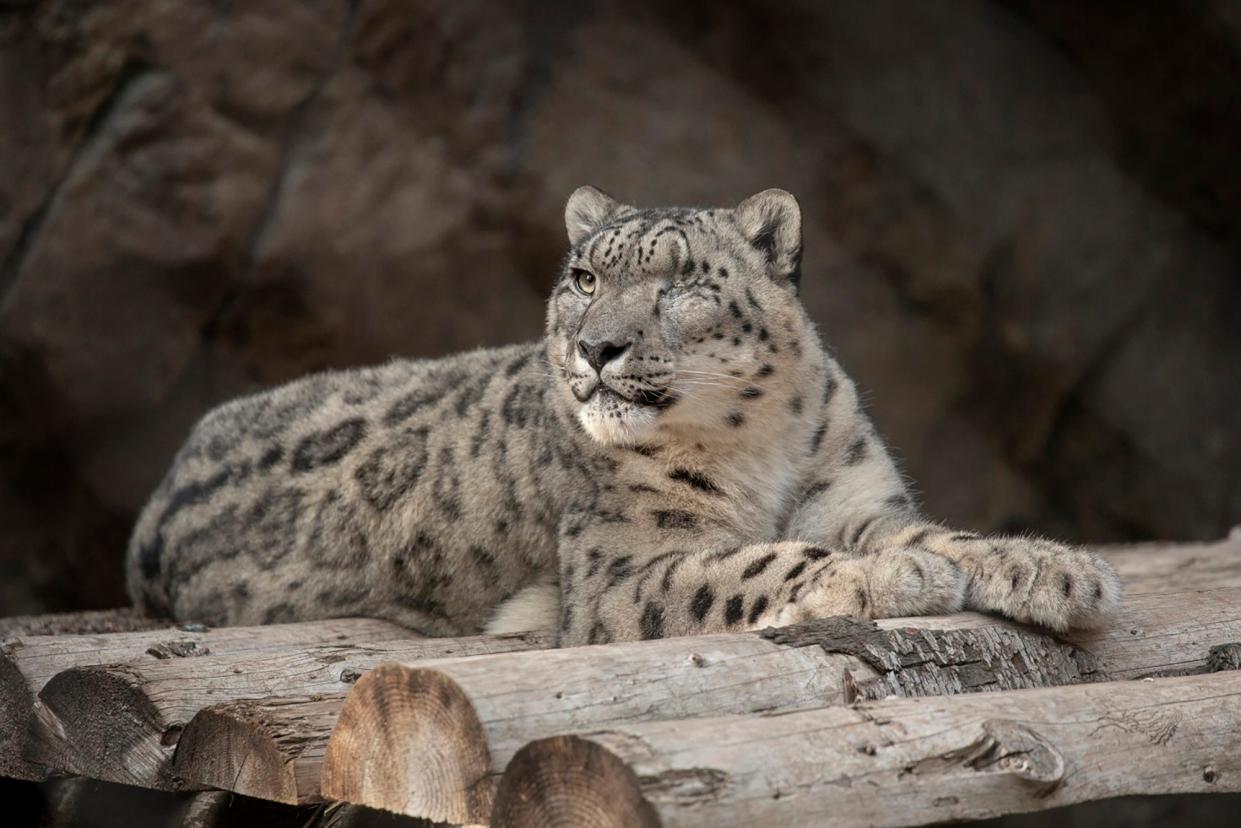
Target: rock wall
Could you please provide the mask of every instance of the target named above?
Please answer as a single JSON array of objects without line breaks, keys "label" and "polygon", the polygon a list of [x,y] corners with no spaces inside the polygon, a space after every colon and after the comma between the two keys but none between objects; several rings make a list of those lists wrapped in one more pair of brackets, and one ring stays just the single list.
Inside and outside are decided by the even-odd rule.
[{"label": "rock wall", "polygon": [[219,2],[28,0],[0,5],[0,611],[7,613],[121,604],[120,559],[130,523],[194,420],[215,402],[310,371],[534,338],[541,328],[543,298],[564,248],[561,207],[571,188],[589,181],[633,202],[727,204],[770,185],[796,192],[806,213],[805,299],[841,359],[868,391],[871,410],[935,514],[972,529],[1038,529],[1076,540],[1216,537],[1241,520],[1241,7],[1236,0],[1152,6],[1039,2],[625,2],[330,0]]}]

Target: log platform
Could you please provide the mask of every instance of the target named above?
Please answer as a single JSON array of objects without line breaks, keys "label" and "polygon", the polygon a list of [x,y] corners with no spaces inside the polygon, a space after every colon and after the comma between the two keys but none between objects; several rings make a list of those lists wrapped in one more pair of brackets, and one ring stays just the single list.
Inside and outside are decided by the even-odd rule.
[{"label": "log platform", "polygon": [[1241,531],[1211,544],[1157,544],[1102,548],[1127,585],[1125,605],[1104,629],[1065,637],[975,614],[868,622],[834,617],[779,629],[559,650],[551,633],[423,639],[387,622],[363,619],[216,629],[197,624],[173,626],[126,611],[0,619],[0,776],[40,792],[46,825],[77,825],[74,815],[118,809],[151,825],[524,826],[818,825],[910,825],[981,818],[1140,793],[1241,792]]}]

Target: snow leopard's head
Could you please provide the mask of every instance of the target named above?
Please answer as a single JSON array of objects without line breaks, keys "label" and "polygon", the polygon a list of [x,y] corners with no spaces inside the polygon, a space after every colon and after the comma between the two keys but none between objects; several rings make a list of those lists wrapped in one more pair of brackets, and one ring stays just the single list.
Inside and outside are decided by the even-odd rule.
[{"label": "snow leopard's head", "polygon": [[801,255],[801,212],[795,197],[782,190],[766,190],[729,209],[658,208],[642,209],[622,205],[594,187],[584,186],[570,195],[565,215],[571,249],[547,307],[548,358],[559,379],[567,403],[589,435],[606,444],[630,444],[658,439],[701,438],[704,431],[741,435],[746,430],[771,426],[771,416],[800,416],[807,375],[821,352],[817,336],[797,297]]}]

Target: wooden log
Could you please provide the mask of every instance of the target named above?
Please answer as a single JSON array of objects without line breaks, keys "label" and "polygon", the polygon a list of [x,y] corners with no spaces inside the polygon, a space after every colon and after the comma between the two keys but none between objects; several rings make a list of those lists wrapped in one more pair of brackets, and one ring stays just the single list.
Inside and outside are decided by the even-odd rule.
[{"label": "wooden log", "polygon": [[56,771],[162,790],[179,790],[184,787],[170,772],[169,764],[183,728],[200,709],[225,702],[293,695],[311,696],[344,692],[364,673],[382,662],[500,652],[551,646],[555,642],[549,632],[497,636],[389,641],[358,645],[342,642],[260,652],[102,666],[77,667],[57,673],[40,691],[25,749],[26,759]]},{"label": "wooden log", "polygon": [[808,708],[890,696],[920,696],[1058,685],[1206,670],[1213,645],[1241,640],[1241,588],[1132,596],[1108,628],[1059,641],[1042,632],[975,614],[865,622],[828,618],[778,630],[620,644],[380,667],[363,677],[347,697],[323,758],[321,787],[324,796],[437,820],[486,821],[496,776],[521,746],[535,738],[628,722]]},{"label": "wooden log", "polygon": [[491,824],[508,828],[563,826],[589,828],[650,826],[787,825],[915,825],[1045,809],[1120,795],[1241,791],[1241,672],[968,695],[889,700],[782,714],[634,723],[603,730],[536,740],[517,753],[500,782]]},{"label": "wooden log", "polygon": [[[24,635],[8,639],[0,648],[0,776],[39,781],[47,776],[46,769],[26,761],[21,753],[34,713],[37,694],[54,674],[74,667],[131,662],[150,662],[212,655],[252,653],[344,641],[366,642],[418,638],[416,634],[389,622],[371,619],[335,619],[326,621],[255,627],[207,628],[200,624],[186,624],[175,627],[164,626],[150,631],[95,634]],[[65,624],[43,625],[37,629],[64,629]],[[93,631],[100,624],[78,626]]]},{"label": "wooden log", "polygon": [[1111,563],[1120,577],[1128,595],[1150,592],[1227,587],[1241,587],[1241,526],[1237,526],[1224,540],[1207,543],[1173,543],[1161,542],[1097,547],[1093,548]]},{"label": "wooden log", "polygon": [[177,743],[171,770],[173,776],[195,787],[215,788],[289,804],[305,804],[323,801],[320,789],[320,770],[329,735],[338,718],[345,696],[342,692],[316,697],[297,697],[233,702],[209,707],[197,713],[186,727]]}]

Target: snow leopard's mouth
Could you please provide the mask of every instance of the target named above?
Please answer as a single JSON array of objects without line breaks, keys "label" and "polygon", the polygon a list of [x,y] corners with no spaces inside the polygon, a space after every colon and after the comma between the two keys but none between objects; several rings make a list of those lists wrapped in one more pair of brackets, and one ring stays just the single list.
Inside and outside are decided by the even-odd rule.
[{"label": "snow leopard's mouth", "polygon": [[574,395],[579,402],[585,404],[597,398],[600,403],[616,405],[626,403],[646,408],[665,409],[676,403],[678,398],[675,393],[665,389],[654,389],[638,388],[628,395],[624,394],[599,380],[581,394],[574,390]]}]

